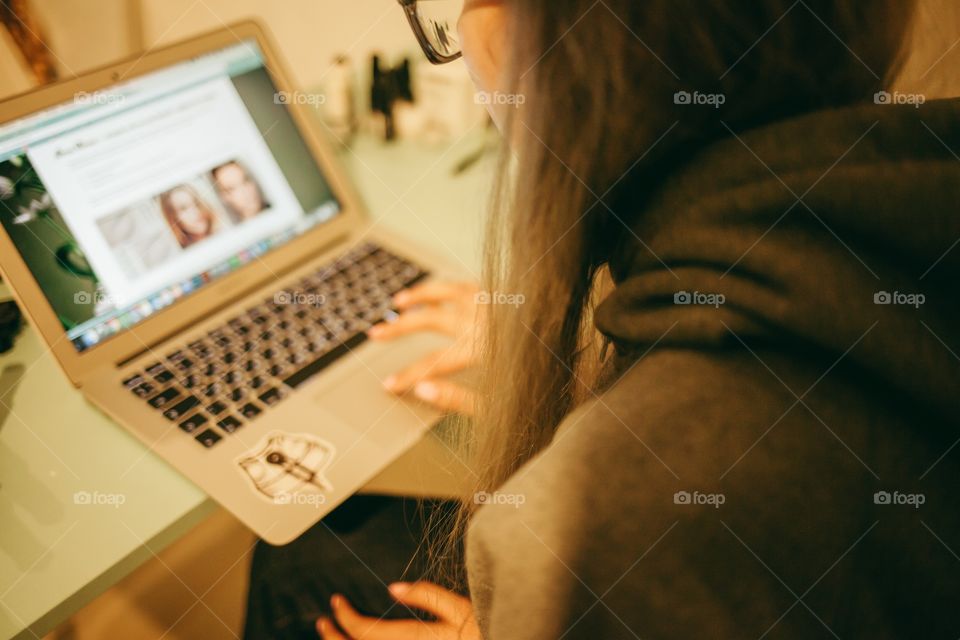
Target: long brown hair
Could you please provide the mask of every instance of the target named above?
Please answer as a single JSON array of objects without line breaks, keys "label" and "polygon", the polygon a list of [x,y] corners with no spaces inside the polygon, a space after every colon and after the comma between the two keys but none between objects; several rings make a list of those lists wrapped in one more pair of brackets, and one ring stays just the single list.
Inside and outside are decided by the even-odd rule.
[{"label": "long brown hair", "polygon": [[[697,147],[739,131],[811,111],[870,101],[896,74],[914,6],[908,0],[643,0],[508,0],[511,92],[524,97],[517,108],[508,110],[504,135],[512,144],[503,153],[488,230],[484,287],[524,303],[487,306],[488,330],[482,347],[479,413],[465,445],[477,480],[475,492],[492,492],[522,465],[549,443],[557,426],[573,407],[596,391],[601,350],[591,317],[598,279],[614,254],[647,250],[633,230],[659,177],[681,165]],[[721,107],[690,107],[679,92],[725,96]],[[477,501],[467,495],[452,539],[459,539]]]}]

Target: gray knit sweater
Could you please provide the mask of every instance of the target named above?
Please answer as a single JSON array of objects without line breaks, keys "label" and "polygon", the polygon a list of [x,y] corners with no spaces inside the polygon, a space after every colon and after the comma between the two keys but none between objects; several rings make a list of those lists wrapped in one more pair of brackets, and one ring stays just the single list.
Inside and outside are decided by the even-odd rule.
[{"label": "gray knit sweater", "polygon": [[597,312],[597,326],[616,345],[617,381],[566,419],[548,447],[522,468],[474,518],[468,536],[467,558],[472,596],[485,637],[491,640],[631,638],[956,638],[960,633],[960,445],[960,246],[960,102],[942,101],[914,107],[864,106],[813,114],[724,138],[697,152],[655,192],[633,230],[644,241],[613,267],[618,286]]}]

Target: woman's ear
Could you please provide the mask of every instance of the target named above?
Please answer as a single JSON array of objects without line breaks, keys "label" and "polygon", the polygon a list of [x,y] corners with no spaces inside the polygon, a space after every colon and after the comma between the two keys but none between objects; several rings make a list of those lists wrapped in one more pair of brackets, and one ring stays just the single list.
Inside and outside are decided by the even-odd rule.
[{"label": "woman's ear", "polygon": [[[486,92],[492,94],[503,89],[504,65],[507,53],[506,31],[507,27],[506,10],[503,2],[491,2],[484,0],[466,0],[458,26],[464,61],[478,91]],[[487,100],[488,108],[492,105]],[[497,116],[491,113],[496,121]]]}]

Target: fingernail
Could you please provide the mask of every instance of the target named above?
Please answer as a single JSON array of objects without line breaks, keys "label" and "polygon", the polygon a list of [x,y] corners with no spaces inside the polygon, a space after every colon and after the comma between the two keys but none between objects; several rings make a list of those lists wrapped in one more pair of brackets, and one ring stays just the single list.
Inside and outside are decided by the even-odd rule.
[{"label": "fingernail", "polygon": [[384,380],[382,384],[385,389],[389,390],[394,390],[397,384],[398,380],[396,376],[389,376]]},{"label": "fingernail", "polygon": [[435,384],[427,382],[421,382],[416,385],[414,389],[415,396],[427,401],[436,401],[440,396],[440,390]]},{"label": "fingernail", "polygon": [[337,609],[341,607],[344,602],[343,598],[339,595],[333,595],[330,601],[332,609]]},{"label": "fingernail", "polygon": [[391,584],[388,588],[391,594],[397,597],[401,597],[409,591],[410,585],[406,583],[399,582]]},{"label": "fingernail", "polygon": [[329,621],[325,618],[319,618],[316,624],[318,632],[321,636],[325,636],[329,628]]}]

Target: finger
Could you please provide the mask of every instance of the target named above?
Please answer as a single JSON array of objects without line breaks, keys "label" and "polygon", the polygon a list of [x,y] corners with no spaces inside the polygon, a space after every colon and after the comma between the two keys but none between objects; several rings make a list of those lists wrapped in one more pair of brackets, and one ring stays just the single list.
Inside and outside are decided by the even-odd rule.
[{"label": "finger", "polygon": [[464,370],[473,364],[473,359],[471,350],[455,344],[447,348],[432,353],[402,370],[388,377],[383,383],[385,388],[394,393],[404,393],[409,391],[418,383],[425,380],[440,377]]},{"label": "finger", "polygon": [[324,640],[350,640],[338,631],[333,623],[328,618],[322,617],[317,620],[316,627],[319,636]]},{"label": "finger", "polygon": [[391,595],[402,604],[431,613],[441,621],[457,624],[462,622],[472,615],[472,605],[470,600],[433,583],[422,581],[413,583],[393,583],[389,588]]},{"label": "finger", "polygon": [[474,415],[476,397],[472,391],[456,383],[446,380],[428,380],[419,383],[413,388],[413,392],[416,397],[443,411],[468,416]]},{"label": "finger", "polygon": [[417,620],[385,620],[375,617],[364,616],[355,610],[346,599],[341,596],[332,596],[331,605],[337,622],[352,640],[418,640],[422,638],[437,637],[436,633],[427,633],[433,630],[434,626]]},{"label": "finger", "polygon": [[455,300],[478,288],[473,283],[461,282],[457,283],[451,282],[434,281],[421,284],[399,292],[394,296],[393,301],[397,308],[404,309],[421,304],[433,304]]},{"label": "finger", "polygon": [[377,340],[387,340],[412,333],[431,330],[453,335],[457,328],[457,317],[453,309],[438,307],[431,307],[403,312],[393,322],[382,322],[371,328],[368,332],[368,336]]}]

